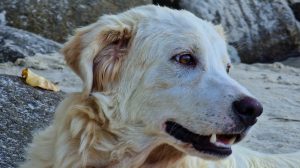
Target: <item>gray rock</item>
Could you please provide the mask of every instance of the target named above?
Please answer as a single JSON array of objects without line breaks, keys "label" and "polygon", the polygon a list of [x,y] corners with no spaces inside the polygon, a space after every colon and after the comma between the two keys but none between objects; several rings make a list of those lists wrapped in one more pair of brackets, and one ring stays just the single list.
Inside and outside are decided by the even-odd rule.
[{"label": "gray rock", "polygon": [[73,32],[75,28],[89,24],[96,21],[100,15],[107,13],[114,13],[122,11],[134,6],[149,4],[153,1],[149,0],[85,0],[87,1],[79,0],[44,0],[40,1],[34,0],[0,0],[0,11],[5,9],[6,13],[7,24],[11,26],[23,29],[39,34],[56,41],[62,42],[66,40],[67,36]]},{"label": "gray rock", "polygon": [[237,51],[236,48],[232,47],[234,46],[228,45],[227,46],[228,53],[230,57],[232,63],[241,63],[241,61],[240,56],[239,56]]},{"label": "gray rock", "polygon": [[290,4],[299,3],[300,1],[300,0],[288,0],[289,5]]},{"label": "gray rock", "polygon": [[294,14],[290,6],[296,8],[295,2],[296,4],[300,0],[282,0],[278,1],[270,0],[220,0],[178,0],[155,0],[160,2],[161,5],[169,5],[172,7],[178,3],[181,9],[186,9],[192,12],[199,17],[217,24],[222,24],[227,34],[229,43],[237,49],[242,62],[248,63],[261,62],[270,62],[279,61],[289,57],[299,55],[300,51],[300,24],[296,19],[299,15],[299,11],[294,10]]},{"label": "gray rock", "polygon": [[0,75],[0,137],[0,168],[16,168],[18,163],[24,161],[24,156],[25,148],[32,139],[32,134],[34,130],[43,128],[51,122],[54,112],[58,102],[62,100],[64,93],[60,92],[56,93],[39,89],[26,85],[20,77],[4,75]]},{"label": "gray rock", "polygon": [[6,11],[0,11],[0,27],[2,25],[6,25],[6,17],[5,14],[6,16]]},{"label": "gray rock", "polygon": [[300,2],[296,2],[298,3],[294,3],[290,5],[292,10],[293,10],[294,15],[297,20],[300,21]]},{"label": "gray rock", "polygon": [[181,9],[180,5],[180,1],[182,0],[153,0],[153,4],[155,5],[166,6],[170,8],[177,9]]},{"label": "gray rock", "polygon": [[0,26],[0,63],[9,61],[13,62],[17,60],[19,58],[23,58],[29,56],[33,56],[38,53],[43,54],[53,53],[58,51],[61,47],[61,44],[58,43],[51,40],[46,39],[37,35],[21,30],[13,28],[6,26]]}]

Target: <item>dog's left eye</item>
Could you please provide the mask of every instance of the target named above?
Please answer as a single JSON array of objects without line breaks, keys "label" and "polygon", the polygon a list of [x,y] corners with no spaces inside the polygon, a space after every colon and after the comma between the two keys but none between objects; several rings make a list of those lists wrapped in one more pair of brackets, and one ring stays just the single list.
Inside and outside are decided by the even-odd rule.
[{"label": "dog's left eye", "polygon": [[195,58],[190,54],[181,54],[177,55],[176,54],[173,58],[172,56],[172,60],[176,61],[176,62],[186,66],[196,66],[197,63]]}]

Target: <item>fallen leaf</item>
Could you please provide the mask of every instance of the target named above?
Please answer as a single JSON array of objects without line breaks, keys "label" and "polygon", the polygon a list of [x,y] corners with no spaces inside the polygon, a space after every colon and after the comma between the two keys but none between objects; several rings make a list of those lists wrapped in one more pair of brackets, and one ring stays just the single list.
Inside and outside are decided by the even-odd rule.
[{"label": "fallen leaf", "polygon": [[41,89],[51,90],[56,92],[60,90],[59,87],[54,84],[50,81],[43,77],[38,75],[31,71],[27,68],[26,68],[22,70],[22,78],[24,78],[26,83],[31,86],[36,87],[43,88]]}]

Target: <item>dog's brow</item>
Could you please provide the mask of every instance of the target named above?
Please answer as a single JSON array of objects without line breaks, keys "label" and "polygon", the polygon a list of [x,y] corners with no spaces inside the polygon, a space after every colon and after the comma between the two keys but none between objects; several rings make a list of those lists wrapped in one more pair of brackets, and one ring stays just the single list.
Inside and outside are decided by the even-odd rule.
[{"label": "dog's brow", "polygon": [[194,45],[190,47],[184,47],[186,48],[182,47],[178,47],[174,49],[173,50],[171,54],[172,55],[174,55],[182,53],[189,53],[195,55],[199,49],[200,48],[195,45]]}]

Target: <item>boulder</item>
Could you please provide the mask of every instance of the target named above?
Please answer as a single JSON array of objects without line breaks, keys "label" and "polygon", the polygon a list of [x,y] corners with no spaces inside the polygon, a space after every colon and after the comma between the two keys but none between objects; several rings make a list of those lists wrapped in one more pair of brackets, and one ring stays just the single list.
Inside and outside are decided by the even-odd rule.
[{"label": "boulder", "polygon": [[6,13],[7,12],[3,11],[1,12],[0,13],[0,27],[2,25],[6,25],[6,18],[5,17]]},{"label": "boulder", "polygon": [[37,35],[21,30],[6,26],[0,25],[0,63],[9,61],[13,62],[17,60],[19,58],[24,58],[28,56],[33,56],[39,53],[40,54],[47,54],[56,52],[60,49],[62,45],[58,43],[51,40],[46,39]]},{"label": "boulder", "polygon": [[208,0],[204,1],[196,0],[156,0],[158,4],[164,5],[168,5],[174,8],[178,6],[182,9],[189,10],[199,17],[211,21],[216,24],[222,24],[227,34],[229,44],[237,48],[241,61],[245,63],[268,62],[280,61],[290,57],[299,55],[300,51],[300,23],[296,20],[299,16],[298,5],[295,4],[300,0],[290,0],[274,1],[268,0],[264,1],[258,0]]},{"label": "boulder", "polygon": [[134,6],[149,4],[153,1],[149,0],[139,0],[135,1],[129,0],[88,0],[84,1],[80,0],[44,0],[40,1],[34,0],[0,0],[0,11],[6,11],[6,16],[7,24],[14,27],[27,30],[51,39],[61,42],[65,41],[69,34],[72,34],[75,28],[89,24],[96,21],[100,15],[108,13],[114,13],[122,11],[130,8]]},{"label": "boulder", "polygon": [[155,5],[166,6],[170,8],[177,9],[181,9],[180,2],[182,0],[153,0],[153,4]]},{"label": "boulder", "polygon": [[25,148],[32,139],[32,135],[35,130],[43,128],[51,122],[56,107],[63,98],[64,92],[53,92],[39,89],[26,85],[20,77],[5,75],[0,75],[0,138],[0,168],[16,168],[18,163],[24,161],[24,156]]},{"label": "boulder", "polygon": [[299,22],[300,20],[300,2],[295,3],[291,4],[291,8],[293,11],[295,17]]}]

